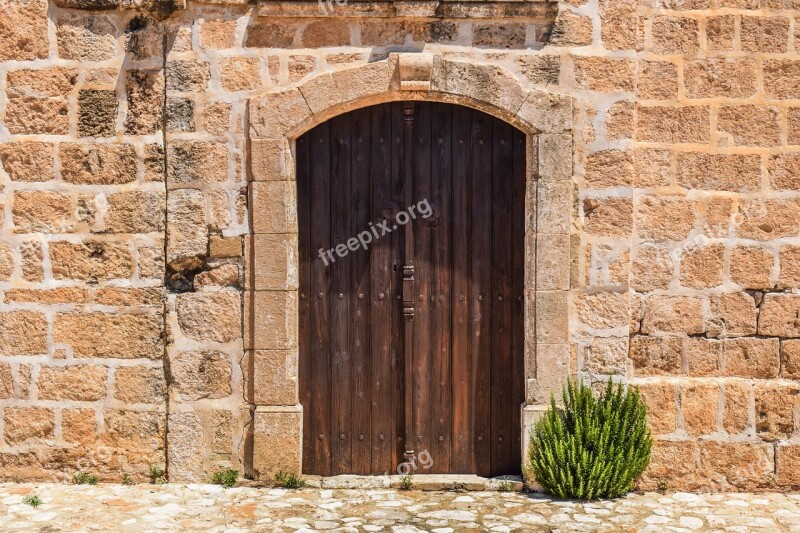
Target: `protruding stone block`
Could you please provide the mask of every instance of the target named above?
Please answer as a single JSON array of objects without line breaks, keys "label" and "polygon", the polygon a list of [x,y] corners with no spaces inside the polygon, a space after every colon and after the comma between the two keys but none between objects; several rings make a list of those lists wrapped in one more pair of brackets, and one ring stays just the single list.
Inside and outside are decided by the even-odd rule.
[{"label": "protruding stone block", "polygon": [[301,474],[302,467],[303,407],[299,405],[276,407],[257,407],[254,414],[253,435],[254,439],[253,462],[254,478],[258,480],[266,480],[271,479],[280,471]]}]

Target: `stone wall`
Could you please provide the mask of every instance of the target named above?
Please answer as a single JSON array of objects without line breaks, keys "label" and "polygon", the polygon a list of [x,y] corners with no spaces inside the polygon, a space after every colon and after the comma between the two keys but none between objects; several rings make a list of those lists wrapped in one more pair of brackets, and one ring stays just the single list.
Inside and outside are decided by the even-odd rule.
[{"label": "stone wall", "polygon": [[[800,116],[791,105],[800,86],[794,39],[797,13],[777,0],[761,8],[756,2],[717,0],[566,0],[550,11],[540,4],[521,15],[511,8],[462,16],[451,6],[446,17],[357,17],[358,1],[310,17],[289,1],[283,12],[272,3],[222,0],[206,3],[105,0],[0,0],[0,62],[0,385],[0,470],[6,478],[42,478],[87,468],[110,480],[146,477],[150,464],[167,468],[172,481],[203,481],[218,467],[234,467],[252,475],[253,381],[272,382],[257,369],[283,369],[284,361],[255,361],[243,342],[243,250],[251,250],[250,166],[248,100],[268,92],[307,84],[317,76],[385,59],[392,52],[427,52],[449,60],[496,65],[525,88],[568,97],[573,101],[572,135],[546,142],[572,144],[573,161],[546,161],[556,179],[540,179],[539,190],[554,200],[538,210],[537,287],[535,342],[539,347],[527,373],[529,405],[542,404],[564,376],[578,374],[600,382],[609,374],[640,385],[648,401],[657,444],[644,488],[705,489],[798,488],[800,464],[799,425],[800,329],[797,324],[800,281],[800,205],[797,201],[800,143]],[[540,158],[552,152],[540,144]]]}]

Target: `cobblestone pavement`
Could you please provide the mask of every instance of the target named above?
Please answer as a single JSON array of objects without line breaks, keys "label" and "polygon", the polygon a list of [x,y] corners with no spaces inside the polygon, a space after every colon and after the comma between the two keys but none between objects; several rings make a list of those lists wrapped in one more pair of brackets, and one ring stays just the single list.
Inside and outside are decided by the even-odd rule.
[{"label": "cobblestone pavement", "polygon": [[[0,531],[33,531],[52,533],[63,531],[112,531],[116,532],[175,531],[229,532],[250,531],[432,531],[436,532],[465,531],[800,531],[800,495],[758,494],[636,494],[619,500],[588,503],[551,500],[538,495],[503,492],[437,492],[382,490],[300,490],[241,488],[226,489],[211,485],[116,485],[80,486],[20,483],[0,485]],[[37,509],[23,502],[26,495],[36,494],[43,502]]]}]

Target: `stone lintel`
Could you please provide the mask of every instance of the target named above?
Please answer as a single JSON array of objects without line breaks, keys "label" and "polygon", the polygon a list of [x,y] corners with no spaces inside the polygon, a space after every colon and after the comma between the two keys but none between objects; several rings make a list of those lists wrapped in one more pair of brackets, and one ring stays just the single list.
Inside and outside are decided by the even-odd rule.
[{"label": "stone lintel", "polygon": [[498,0],[459,2],[454,0],[351,0],[347,1],[339,0],[258,0],[258,15],[268,17],[316,18],[328,17],[351,18],[358,17],[387,18],[465,19],[469,18],[488,19],[515,19],[546,22],[554,20],[557,12],[557,2],[550,0]]}]

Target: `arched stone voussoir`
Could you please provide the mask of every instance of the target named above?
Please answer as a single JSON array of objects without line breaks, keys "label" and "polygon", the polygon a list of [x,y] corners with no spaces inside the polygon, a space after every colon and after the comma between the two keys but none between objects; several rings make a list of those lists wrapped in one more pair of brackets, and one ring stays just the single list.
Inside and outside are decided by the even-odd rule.
[{"label": "arched stone voussoir", "polygon": [[[571,99],[541,91],[529,91],[509,72],[495,65],[443,59],[439,56],[427,54],[391,54],[388,59],[316,76],[298,87],[271,92],[250,101],[251,134],[253,138],[295,138],[316,125],[335,116],[361,107],[399,100],[428,100],[460,104],[480,110],[502,119],[529,134],[562,132],[571,129]],[[414,56],[415,67],[408,72],[424,74],[425,79],[402,80],[401,65],[406,56]],[[418,64],[429,62],[429,66]]]},{"label": "arched stone voussoir", "polygon": [[252,139],[279,139],[284,138],[299,125],[309,120],[314,115],[304,96],[298,88],[291,88],[269,93],[249,101],[249,119]]},{"label": "arched stone voussoir", "polygon": [[532,90],[527,93],[526,99],[518,110],[519,119],[523,121],[539,132],[544,133],[555,133],[570,132],[572,128],[572,98],[570,97],[539,90]]},{"label": "arched stone voussoir", "polygon": [[431,89],[464,97],[479,103],[485,104],[502,111],[500,118],[509,121],[510,117],[516,116],[526,97],[527,92],[517,79],[507,71],[495,65],[478,63],[447,60],[443,60],[440,72],[434,71]]}]

